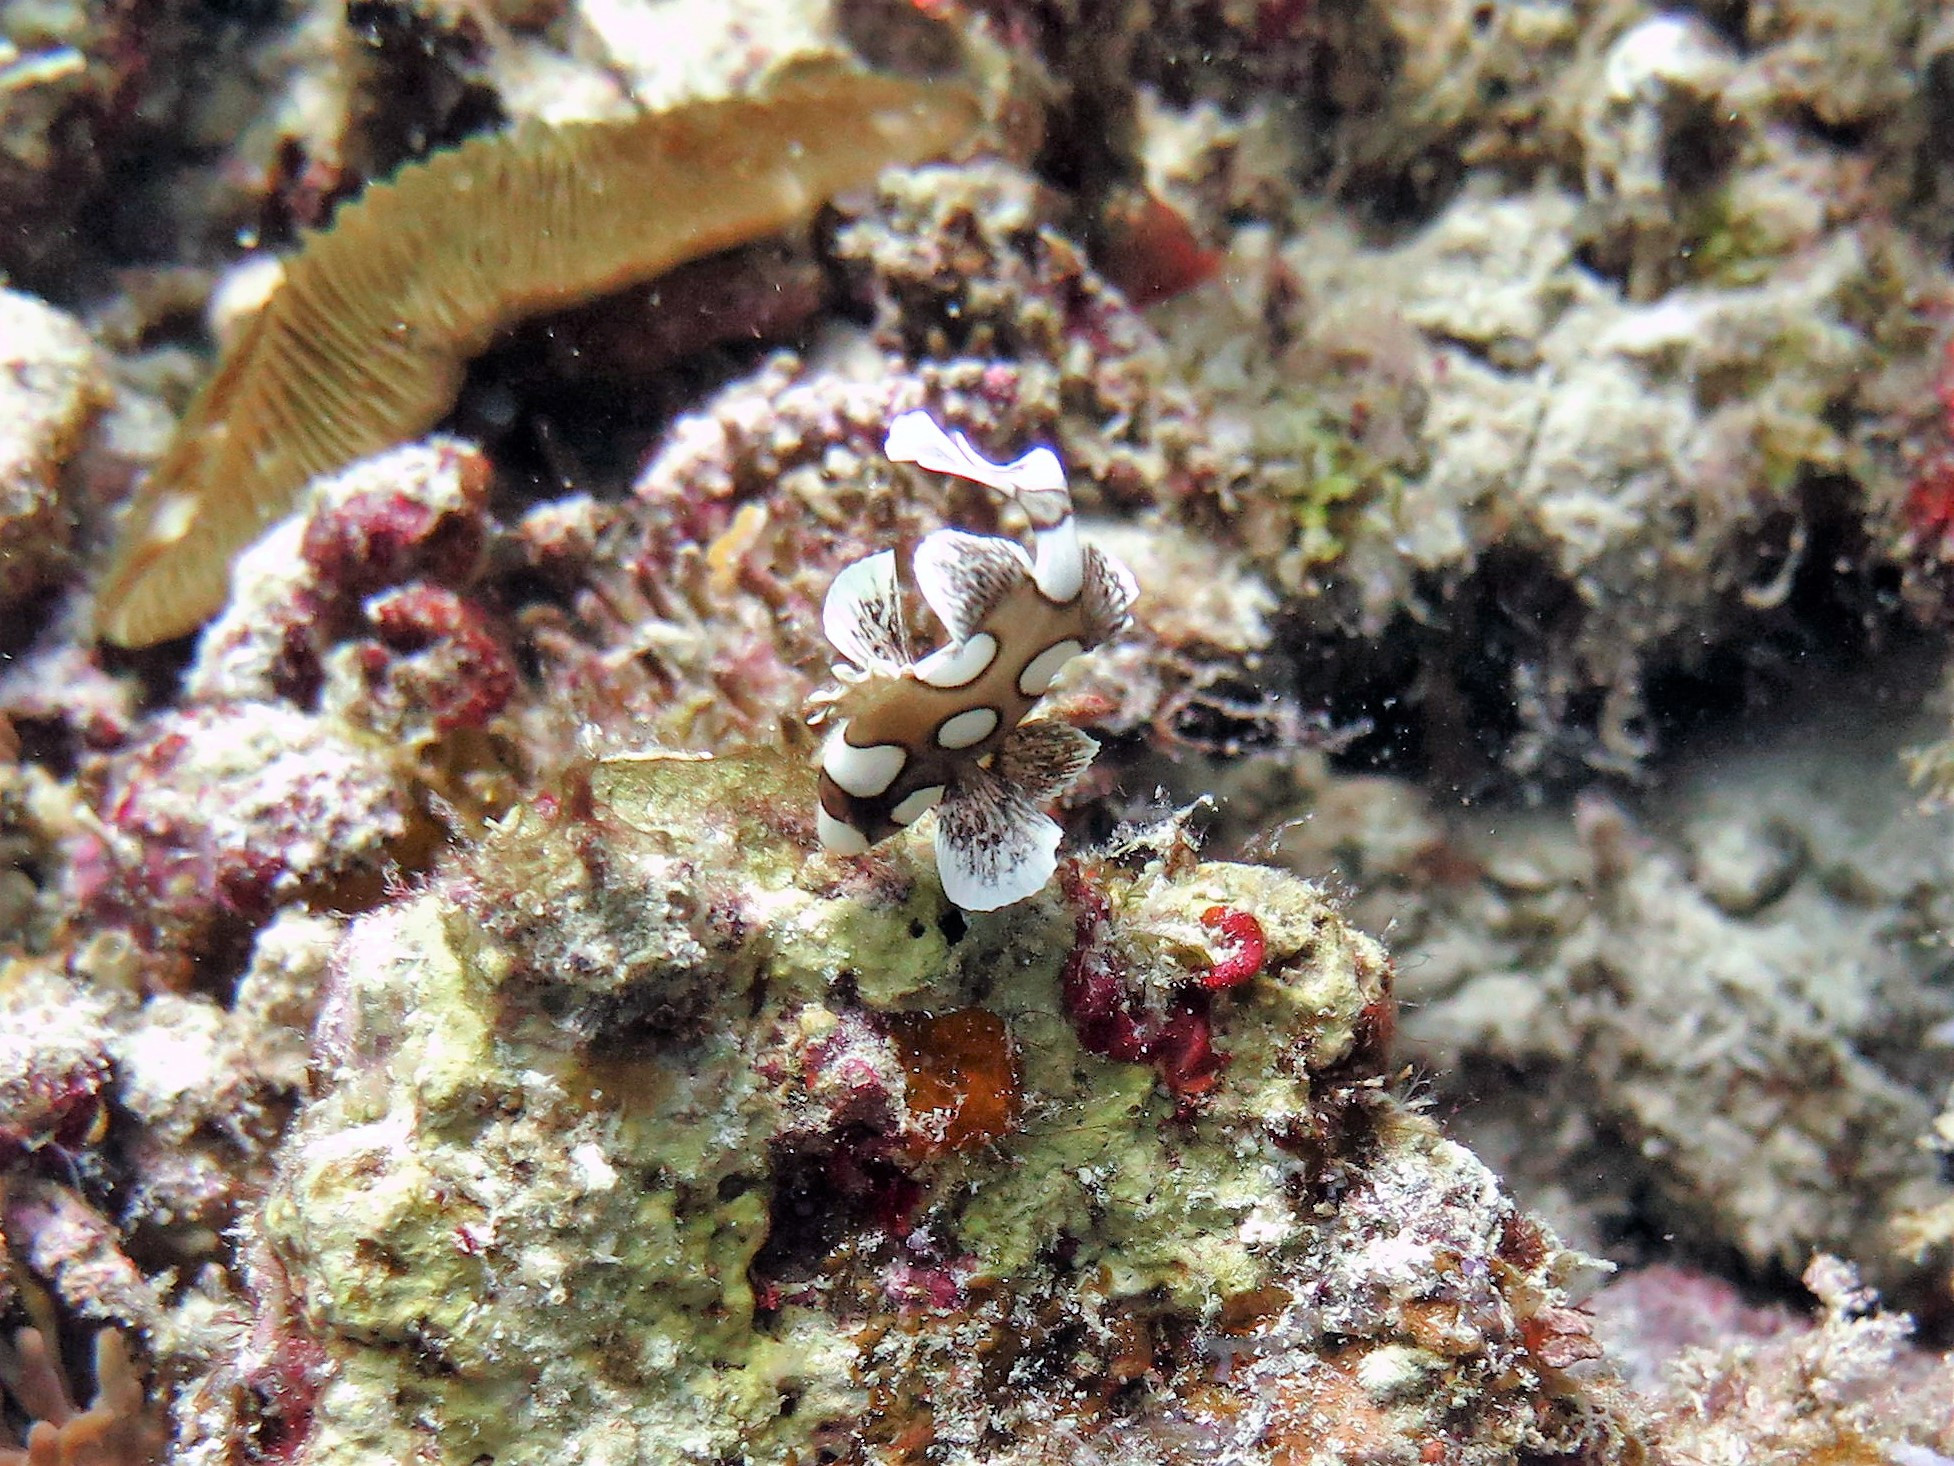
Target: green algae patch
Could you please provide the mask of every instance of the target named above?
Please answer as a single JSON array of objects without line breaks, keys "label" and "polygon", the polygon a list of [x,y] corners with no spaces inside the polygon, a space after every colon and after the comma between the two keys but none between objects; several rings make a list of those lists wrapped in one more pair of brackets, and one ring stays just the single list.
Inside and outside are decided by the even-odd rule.
[{"label": "green algae patch", "polygon": [[1267,943],[1262,972],[1214,1005],[1211,1017],[1227,1061],[1213,1090],[1194,1104],[1177,1101],[1152,1067],[1088,1053],[1055,1005],[1058,964],[1013,964],[989,1000],[1018,1033],[1033,1116],[1000,1149],[1004,1163],[966,1169],[958,1228],[987,1270],[1019,1274],[1057,1237],[1071,1239],[1075,1266],[1105,1266],[1115,1294],[1157,1293],[1195,1313],[1267,1281],[1271,1255],[1302,1240],[1291,1194],[1305,1161],[1291,1155],[1271,1164],[1271,1139],[1322,1128],[1311,1075],[1359,1059],[1364,1016],[1388,1001],[1388,966],[1378,946],[1346,928],[1315,889],[1275,870],[1206,862],[1172,876],[1152,865],[1135,875],[1111,868],[1098,872],[1115,936],[1112,957],[1141,1007],[1164,1007],[1199,984],[1212,966],[1214,931],[1201,917],[1216,906],[1253,915]]},{"label": "green algae patch", "polygon": [[1362,505],[1393,501],[1403,489],[1405,475],[1364,446],[1351,426],[1312,401],[1285,403],[1262,424],[1262,437],[1257,443],[1268,479],[1267,489],[1286,510],[1291,522],[1291,537],[1281,561],[1290,576],[1341,558],[1351,516]]},{"label": "green algae patch", "polygon": [[530,1424],[514,1402],[535,1408],[537,1360],[578,1361],[571,1399],[597,1411],[602,1384],[648,1389],[675,1411],[689,1399],[738,1435],[775,1408],[775,1386],[745,1376],[753,1357],[751,1263],[768,1232],[769,1195],[746,1175],[768,1106],[742,1064],[704,1065],[712,1083],[674,1079],[635,1125],[564,1085],[560,1055],[532,1051],[526,1040],[488,1039],[509,996],[488,974],[511,967],[464,915],[431,893],[355,927],[336,1018],[358,1023],[332,1091],[305,1114],[299,1146],[264,1214],[265,1233],[299,1286],[306,1321],[347,1365],[321,1403],[321,1418],[346,1432],[320,1459],[359,1459],[362,1450],[407,1459],[364,1433],[373,1398],[419,1402],[412,1414],[437,1428],[443,1451],[518,1456]]},{"label": "green algae patch", "polygon": [[593,764],[586,775],[598,819],[610,819],[665,849],[685,849],[691,859],[706,868],[734,872],[743,897],[763,908],[771,980],[790,982],[809,998],[845,981],[872,1007],[889,1008],[925,991],[942,970],[949,952],[941,929],[950,907],[941,891],[927,839],[914,833],[880,847],[867,861],[845,863],[820,854],[809,837],[817,787],[810,762],[764,751],[724,757],[654,752],[610,757]]},{"label": "green algae patch", "polygon": [[926,1007],[934,997],[950,952],[941,925],[950,908],[928,867],[926,854],[920,869],[913,863],[900,879],[858,901],[812,901],[798,903],[778,924],[773,954],[780,971],[801,976],[810,995],[844,981],[854,987],[863,1002],[878,1010],[896,1010],[918,1001]]},{"label": "green algae patch", "polygon": [[698,858],[722,857],[759,885],[791,884],[801,865],[806,843],[794,826],[808,828],[817,784],[809,762],[773,752],[718,756],[660,750],[604,757],[571,777],[586,781],[597,820],[613,820],[675,849],[684,848]]}]

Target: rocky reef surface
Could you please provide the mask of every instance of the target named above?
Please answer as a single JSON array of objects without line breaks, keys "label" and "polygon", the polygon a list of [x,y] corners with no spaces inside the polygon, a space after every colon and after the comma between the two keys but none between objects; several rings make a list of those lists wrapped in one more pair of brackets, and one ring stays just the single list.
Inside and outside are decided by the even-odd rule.
[{"label": "rocky reef surface", "polygon": [[[1819,1461],[1934,1466],[1954,1458],[1954,992],[1947,610],[1954,586],[1953,10],[1895,0],[1659,5],[1581,0],[531,0],[0,4],[0,1073],[0,1462],[1190,1463]],[[605,123],[825,74],[839,63],[965,89],[984,122],[963,149],[573,310],[513,309],[472,360],[436,432],[320,473],[231,567],[230,600],[193,641],[109,648],[94,635],[121,514],[221,353],[250,336],[288,258],[365,188],[476,132]],[[985,490],[885,459],[891,419],[919,407],[1001,459],[1046,444],[1064,461],[1090,537],[1132,567],[1142,598],[1130,632],[1068,668],[1047,707],[1103,746],[1066,798],[1059,878],[998,913],[946,901],[923,826],[852,858],[819,849],[810,701],[830,679],[822,600],[842,568],[940,529],[1016,531]],[[426,244],[492,270],[497,240],[448,238],[432,215]],[[280,412],[332,414],[330,364]]]},{"label": "rocky reef surface", "polygon": [[[334,1082],[293,1130],[263,1213],[264,1243],[285,1274],[293,1329],[334,1363],[312,1399],[267,1423],[307,1431],[307,1460],[411,1459],[416,1453],[573,1461],[927,1457],[1043,1460],[1074,1442],[1137,1461],[1182,1459],[1190,1449],[1373,1450],[1444,1430],[1472,1460],[1574,1448],[1615,1459],[1625,1431],[1603,1390],[1551,1380],[1593,1348],[1564,1291],[1581,1265],[1518,1212],[1485,1169],[1381,1087],[1389,964],[1302,883],[1263,869],[1200,862],[1171,825],[1065,872],[1063,887],[1006,916],[963,918],[943,901],[919,836],[853,866],[809,853],[802,772],[744,760],[625,755],[592,768],[587,787],[505,822],[471,857],[413,898],[356,921],[332,960],[317,1037]],[[1205,914],[1218,906],[1253,916],[1256,972],[1211,990],[1222,952]]]}]

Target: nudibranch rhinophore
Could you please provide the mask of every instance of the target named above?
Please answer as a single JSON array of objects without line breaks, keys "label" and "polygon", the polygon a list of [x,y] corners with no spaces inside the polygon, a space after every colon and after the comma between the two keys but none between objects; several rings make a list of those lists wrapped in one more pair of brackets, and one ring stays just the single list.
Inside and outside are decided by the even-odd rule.
[{"label": "nudibranch rhinophore", "polygon": [[893,420],[884,447],[888,458],[981,483],[1019,505],[1032,527],[1032,554],[1011,538],[940,529],[923,538],[912,559],[914,583],[950,640],[918,661],[910,653],[894,551],[883,551],[844,568],[825,596],[823,630],[844,660],[833,669],[841,685],[821,759],[817,821],[822,844],[835,854],[857,855],[936,809],[935,852],[945,895],[964,910],[992,911],[1042,890],[1056,869],[1059,827],[1041,808],[1069,788],[1097,753],[1097,742],[1064,722],[1026,718],[1068,661],[1114,637],[1127,625],[1138,590],[1125,565],[1080,540],[1064,469],[1050,448],[1037,448],[1008,464],[993,463],[919,409]]}]

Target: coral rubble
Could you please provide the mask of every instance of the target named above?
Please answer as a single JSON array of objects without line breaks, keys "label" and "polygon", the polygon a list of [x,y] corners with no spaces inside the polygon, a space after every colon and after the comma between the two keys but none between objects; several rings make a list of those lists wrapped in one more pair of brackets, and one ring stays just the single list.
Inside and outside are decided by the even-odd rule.
[{"label": "coral rubble", "polygon": [[1860,1285],[1852,1269],[1835,1258],[1820,1256],[1805,1270],[1804,1278],[1824,1310],[1815,1327],[1787,1329],[1759,1342],[1745,1341],[1722,1350],[1687,1349],[1675,1362],[1656,1417],[1662,1438],[1679,1459],[1716,1463],[1772,1459],[1883,1459],[1918,1466],[1933,1466],[1954,1451],[1954,1414],[1947,1405],[1954,1392],[1954,1364],[1911,1348],[1906,1316],[1876,1312],[1876,1298]]},{"label": "coral rubble", "polygon": [[19,616],[23,601],[55,580],[68,550],[73,511],[64,489],[64,475],[92,415],[105,401],[108,390],[103,360],[80,324],[31,297],[0,290],[0,615]]},{"label": "coral rubble", "polygon": [[1823,716],[1760,740],[1740,770],[1710,758],[1672,771],[1672,788],[1631,805],[1592,791],[1573,808],[1458,819],[1383,781],[1314,776],[1299,782],[1314,817],[1283,839],[1283,858],[1311,871],[1336,868],[1362,889],[1354,914],[1394,924],[1394,948],[1406,963],[1404,1037],[1447,1096],[1466,1096],[1501,1071],[1525,1077],[1462,1121],[1462,1133],[1585,1245],[1619,1254],[1621,1233],[1656,1216],[1699,1256],[1727,1250],[1753,1270],[1795,1277],[1816,1248],[1845,1252],[1890,1291],[1931,1310],[1954,1274],[1954,1257],[1928,1221],[1947,1193],[1924,1139],[1944,1087],[1939,1071],[1951,1010],[1940,972],[1948,819],[1922,813],[1898,763],[1908,724],[1861,724],[1858,713]]},{"label": "coral rubble", "polygon": [[372,893],[411,831],[413,810],[398,773],[382,752],[321,720],[272,704],[233,703],[167,715],[149,737],[90,771],[99,784],[95,821],[76,841],[68,874],[72,901],[98,933],[124,932],[141,957],[140,982],[147,988],[180,988],[213,980],[202,964],[221,965],[228,949],[283,906],[302,900],[357,905],[362,888]]}]

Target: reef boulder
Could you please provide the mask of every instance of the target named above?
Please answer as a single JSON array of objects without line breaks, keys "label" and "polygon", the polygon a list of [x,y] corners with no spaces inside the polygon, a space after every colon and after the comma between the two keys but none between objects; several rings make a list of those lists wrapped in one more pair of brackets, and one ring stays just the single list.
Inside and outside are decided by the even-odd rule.
[{"label": "reef boulder", "polygon": [[1002,913],[964,918],[945,901],[918,833],[849,862],[816,853],[804,765],[779,759],[645,754],[602,760],[513,817],[414,895],[356,920],[334,958],[316,1039],[330,1083],[298,1121],[259,1226],[290,1303],[283,1351],[328,1361],[303,1394],[238,1393],[235,1437],[303,1441],[306,1462],[502,1459],[541,1462],[1053,1459],[1085,1447],[1122,1461],[1297,1461],[1319,1451],[1378,1460],[1506,1461],[1527,1453],[1628,1460],[1631,1431],[1610,1380],[1575,1368],[1597,1351],[1569,1297],[1587,1265],[1519,1211],[1490,1172],[1406,1104],[1384,1071],[1392,1007],[1389,961],[1308,883],[1264,868],[1201,861],[1172,821],[1067,868],[1059,886]]}]

